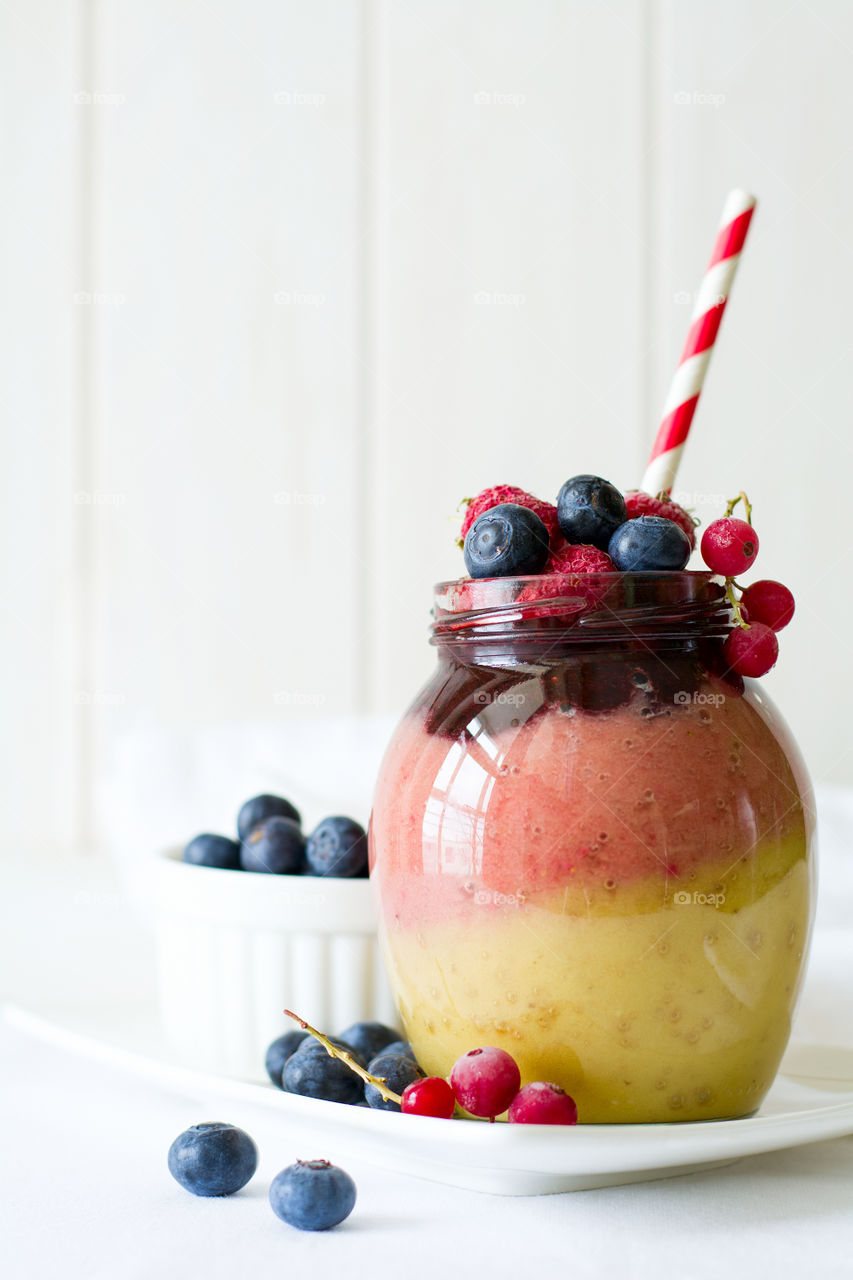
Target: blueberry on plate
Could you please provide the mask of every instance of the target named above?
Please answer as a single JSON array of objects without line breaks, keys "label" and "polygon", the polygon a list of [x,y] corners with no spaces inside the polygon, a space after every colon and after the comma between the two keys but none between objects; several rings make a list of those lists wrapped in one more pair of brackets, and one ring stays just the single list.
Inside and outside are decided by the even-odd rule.
[{"label": "blueberry on plate", "polygon": [[290,818],[277,816],[270,818],[253,828],[240,847],[240,860],[243,870],[276,874],[301,874],[305,864],[305,839],[298,824]]},{"label": "blueberry on plate", "polygon": [[615,532],[609,542],[608,553],[619,571],[678,571],[685,567],[691,553],[690,542],[683,529],[673,521],[660,516],[641,516],[624,522]]},{"label": "blueberry on plate", "polygon": [[285,1222],[301,1230],[312,1231],[326,1230],[339,1224],[352,1212],[356,1199],[356,1187],[354,1181],[346,1172],[324,1160],[298,1161],[281,1171],[272,1181],[269,1194],[270,1204],[275,1214]]},{"label": "blueberry on plate", "polygon": [[289,818],[301,825],[301,815],[292,803],[281,797],[269,794],[261,794],[247,800],[240,809],[237,820],[238,837],[242,841],[248,836],[252,829],[268,818],[277,816]]},{"label": "blueberry on plate", "polygon": [[559,527],[567,542],[574,544],[590,544],[606,552],[613,533],[627,520],[627,509],[624,497],[614,485],[599,476],[583,474],[571,478],[562,485],[557,498],[557,511]]},{"label": "blueberry on plate", "polygon": [[209,1122],[191,1126],[177,1137],[171,1145],[168,1155],[168,1167],[174,1178],[186,1189],[196,1195],[209,1197],[231,1195],[246,1185],[256,1171],[258,1160],[258,1152],[252,1139],[245,1131],[230,1124],[215,1122]]},{"label": "blueberry on plate", "polygon": [[340,1040],[354,1047],[367,1063],[386,1049],[389,1044],[399,1040],[399,1032],[383,1023],[375,1021],[361,1021],[353,1024],[340,1033]]},{"label": "blueberry on plate", "polygon": [[536,513],[517,504],[503,503],[489,509],[476,519],[466,534],[463,551],[466,568],[470,576],[475,579],[536,574],[543,569],[549,554],[549,533],[544,523]]},{"label": "blueberry on plate", "polygon": [[[307,1097],[354,1105],[363,1102],[363,1081],[346,1063],[328,1054],[322,1043],[309,1036],[289,1058],[284,1068],[282,1081],[285,1091]],[[354,1047],[338,1039],[332,1039],[332,1043],[338,1048],[345,1049],[362,1068],[366,1068],[366,1060]]]},{"label": "blueberry on plate", "polygon": [[[389,1089],[401,1095],[407,1086],[417,1079],[424,1078],[425,1074],[412,1059],[401,1054],[394,1054],[383,1052],[370,1061],[368,1069],[370,1074],[382,1078]],[[400,1104],[383,1098],[376,1086],[365,1083],[364,1092],[365,1099],[371,1108],[400,1111]]]},{"label": "blueberry on plate", "polygon": [[182,853],[183,861],[191,864],[226,869],[240,869],[240,845],[228,837],[207,833],[196,835],[187,845]]},{"label": "blueberry on plate", "polygon": [[416,1056],[409,1042],[402,1040],[396,1040],[384,1047],[381,1051],[384,1054],[390,1054],[401,1055],[408,1058],[417,1065],[417,1061]]},{"label": "blueberry on plate", "polygon": [[306,846],[306,857],[307,871],[312,875],[344,878],[358,877],[367,866],[368,854],[367,837],[363,827],[352,819],[344,816],[331,816],[321,821],[308,838]]},{"label": "blueberry on plate", "polygon": [[265,1058],[265,1068],[270,1079],[276,1087],[283,1090],[282,1074],[287,1061],[299,1046],[307,1037],[308,1033],[296,1030],[290,1030],[277,1038],[267,1047]]}]

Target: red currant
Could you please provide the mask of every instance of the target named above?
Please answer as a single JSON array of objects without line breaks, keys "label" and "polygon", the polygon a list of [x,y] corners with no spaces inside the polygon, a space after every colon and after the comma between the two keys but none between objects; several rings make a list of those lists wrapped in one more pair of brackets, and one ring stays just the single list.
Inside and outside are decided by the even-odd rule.
[{"label": "red currant", "polygon": [[405,1113],[423,1115],[441,1118],[451,1118],[455,1107],[455,1098],[453,1090],[445,1079],[438,1077],[426,1077],[414,1081],[406,1087],[402,1094],[401,1111]]},{"label": "red currant", "polygon": [[762,623],[777,632],[784,628],[792,619],[795,608],[794,597],[788,588],[775,580],[759,580],[745,589],[741,598],[741,605],[747,608],[750,620]]},{"label": "red currant", "polygon": [[556,1124],[575,1125],[577,1121],[577,1108],[573,1099],[558,1085],[547,1082],[535,1082],[526,1085],[518,1092],[509,1107],[508,1119],[511,1123],[534,1124]]},{"label": "red currant", "polygon": [[701,542],[701,555],[708,567],[712,572],[728,577],[735,577],[744,572],[752,565],[758,553],[759,541],[754,528],[746,522],[735,517],[726,517],[712,522],[704,532]]},{"label": "red currant", "polygon": [[742,676],[759,677],[765,674],[772,668],[778,658],[778,642],[772,629],[761,622],[753,622],[746,628],[736,627],[729,634],[724,645],[724,655],[730,669]]},{"label": "red currant", "polygon": [[462,1107],[472,1115],[492,1119],[505,1112],[520,1088],[520,1070],[514,1059],[502,1049],[491,1047],[471,1049],[456,1061],[449,1077],[457,1100]]}]

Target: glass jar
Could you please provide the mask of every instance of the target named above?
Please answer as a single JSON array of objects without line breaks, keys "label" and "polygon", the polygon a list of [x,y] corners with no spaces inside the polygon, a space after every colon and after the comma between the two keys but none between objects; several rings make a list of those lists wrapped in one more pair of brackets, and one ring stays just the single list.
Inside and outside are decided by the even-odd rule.
[{"label": "glass jar", "polygon": [[523,1081],[554,1080],[576,1099],[581,1123],[684,1121],[748,1115],[756,1110],[774,1078],[786,1044],[807,954],[813,911],[813,800],[805,767],[787,728],[760,686],[727,672],[721,646],[732,621],[721,580],[705,572],[554,576],[445,583],[437,588],[431,642],[438,647],[438,668],[396,730],[380,772],[371,824],[371,874],[380,892],[380,940],[405,1031],[425,1071],[446,1076],[458,1055],[477,1045],[503,1046],[519,1061]]}]

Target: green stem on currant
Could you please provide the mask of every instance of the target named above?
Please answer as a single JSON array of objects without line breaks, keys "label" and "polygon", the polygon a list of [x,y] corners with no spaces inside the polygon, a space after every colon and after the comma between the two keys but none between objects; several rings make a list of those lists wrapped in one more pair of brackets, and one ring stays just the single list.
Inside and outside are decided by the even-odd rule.
[{"label": "green stem on currant", "polygon": [[734,591],[735,583],[735,578],[726,578],[726,597],[735,615],[736,621],[738,626],[744,629],[750,629],[750,624],[744,619],[740,602]]},{"label": "green stem on currant", "polygon": [[752,506],[745,492],[741,491],[736,498],[728,502],[725,513],[725,517],[730,517],[734,511],[739,502],[743,501],[747,523],[752,524]]},{"label": "green stem on currant", "polygon": [[295,1021],[298,1025],[321,1043],[329,1055],[342,1061],[355,1073],[367,1083],[373,1085],[384,1099],[400,1105],[402,1101],[401,1096],[388,1088],[384,1077],[375,1076],[363,1068],[354,1060],[350,1054],[334,1045],[329,1038],[306,1022],[303,1018],[286,1008],[284,1014]]}]

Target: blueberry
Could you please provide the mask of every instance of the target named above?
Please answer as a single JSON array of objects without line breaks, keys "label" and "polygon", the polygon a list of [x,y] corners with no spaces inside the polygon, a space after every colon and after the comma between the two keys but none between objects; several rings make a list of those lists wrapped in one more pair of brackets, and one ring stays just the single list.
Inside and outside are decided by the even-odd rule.
[{"label": "blueberry", "polygon": [[416,1056],[409,1042],[401,1040],[397,1040],[392,1042],[383,1048],[382,1053],[387,1054],[392,1054],[405,1056],[417,1064]]},{"label": "blueberry", "polygon": [[223,869],[240,869],[240,847],[237,842],[224,836],[206,833],[195,836],[183,850],[183,860],[188,863]]},{"label": "blueberry", "polygon": [[283,1089],[282,1074],[286,1063],[289,1058],[306,1038],[308,1033],[302,1031],[292,1030],[285,1033],[273,1041],[268,1047],[265,1057],[265,1068],[270,1079],[275,1086]]},{"label": "blueberry", "polygon": [[363,1021],[353,1024],[340,1034],[340,1039],[346,1043],[353,1046],[362,1057],[368,1062],[386,1049],[389,1044],[399,1040],[399,1032],[380,1022]]},{"label": "blueberry", "polygon": [[301,825],[301,815],[294,805],[284,798],[269,794],[261,794],[247,800],[240,809],[237,820],[237,830],[239,839],[244,840],[253,828],[270,817],[279,816],[289,818]]},{"label": "blueberry", "polygon": [[[329,1055],[323,1046],[311,1036],[289,1058],[284,1068],[282,1081],[285,1091],[303,1096],[348,1104],[357,1104],[363,1101],[363,1083],[360,1077],[342,1061]],[[337,1047],[346,1049],[363,1069],[366,1065],[366,1060],[354,1047],[338,1039],[333,1039],[332,1043]]]},{"label": "blueberry", "polygon": [[368,850],[366,833],[360,825],[349,817],[333,816],[325,819],[317,826],[308,839],[306,847],[307,871],[313,875],[348,878],[357,877],[367,865]]},{"label": "blueberry", "polygon": [[609,543],[608,552],[617,568],[622,571],[653,571],[680,570],[684,568],[691,554],[690,541],[681,527],[673,521],[659,516],[641,516],[630,520],[620,526],[613,535]]},{"label": "blueberry", "polygon": [[326,1230],[337,1225],[350,1215],[356,1200],[356,1189],[354,1181],[346,1172],[324,1160],[298,1161],[281,1171],[272,1181],[269,1194],[270,1204],[275,1214],[285,1222],[301,1230],[314,1231]]},{"label": "blueberry", "polygon": [[549,535],[546,526],[535,512],[513,503],[504,503],[489,509],[476,519],[466,534],[463,553],[466,567],[471,578],[481,578],[536,574],[543,569],[549,554]]},{"label": "blueberry", "polygon": [[168,1152],[168,1167],[173,1177],[185,1188],[197,1196],[221,1196],[233,1194],[247,1184],[257,1169],[258,1157],[256,1146],[247,1133],[231,1124],[211,1122],[191,1126],[174,1140]]},{"label": "blueberry", "polygon": [[240,853],[241,864],[244,870],[277,874],[299,874],[304,870],[305,852],[305,839],[298,824],[290,818],[273,816],[254,828],[242,843]]},{"label": "blueberry", "polygon": [[578,475],[566,481],[560,489],[557,500],[558,521],[560,529],[567,541],[573,544],[591,544],[603,551],[607,551],[610,538],[619,526],[627,520],[627,510],[624,497],[617,488],[605,479],[592,475]]},{"label": "blueberry", "polygon": [[[384,1078],[387,1088],[401,1095],[405,1088],[415,1080],[424,1078],[424,1073],[411,1058],[403,1055],[383,1052],[370,1061],[368,1068],[370,1074]],[[375,1085],[365,1084],[363,1095],[371,1108],[400,1111],[400,1105],[395,1102],[384,1099]]]}]

